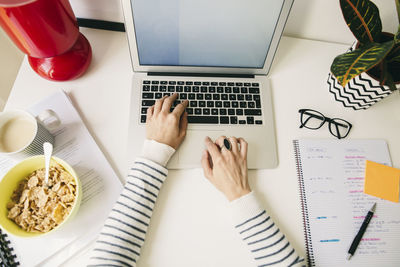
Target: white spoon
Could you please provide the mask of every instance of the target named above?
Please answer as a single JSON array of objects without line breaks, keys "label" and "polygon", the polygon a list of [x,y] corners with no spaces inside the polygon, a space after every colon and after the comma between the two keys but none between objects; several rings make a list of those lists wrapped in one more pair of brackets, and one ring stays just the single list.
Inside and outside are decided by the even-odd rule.
[{"label": "white spoon", "polygon": [[44,143],[43,144],[43,148],[45,160],[45,183],[47,186],[48,182],[49,172],[50,167],[50,163],[52,155],[53,150],[53,146],[51,143],[47,142],[46,142]]}]

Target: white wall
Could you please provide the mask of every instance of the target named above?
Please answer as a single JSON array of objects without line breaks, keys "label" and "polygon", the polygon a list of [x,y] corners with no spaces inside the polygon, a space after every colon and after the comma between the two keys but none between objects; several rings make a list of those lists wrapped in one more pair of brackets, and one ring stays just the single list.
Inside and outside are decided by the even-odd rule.
[{"label": "white wall", "polygon": [[124,22],[124,19],[120,0],[69,0],[76,16],[83,18],[90,18],[103,20],[110,21],[120,22]]},{"label": "white wall", "polygon": [[23,58],[23,54],[11,41],[0,27],[0,111],[2,111],[4,107],[5,103],[8,98],[9,94],[14,82]]},{"label": "white wall", "polygon": [[[339,0],[295,0],[285,31],[285,35],[303,38],[342,43],[351,44],[354,39],[352,34],[348,29],[343,19],[339,4]],[[120,0],[70,0],[76,16],[86,18],[92,18],[120,22],[124,22]],[[395,4],[394,0],[372,0],[379,7],[385,31],[395,32],[397,28],[398,24],[395,8]]]},{"label": "white wall", "polygon": [[[295,0],[292,10],[285,29],[285,34],[291,36],[303,38],[320,40],[332,42],[345,43],[352,43],[354,38],[351,32],[348,28],[344,20],[340,7],[339,0]],[[395,0],[372,0],[379,8],[383,26],[383,30],[395,33],[399,24],[396,13]]]}]

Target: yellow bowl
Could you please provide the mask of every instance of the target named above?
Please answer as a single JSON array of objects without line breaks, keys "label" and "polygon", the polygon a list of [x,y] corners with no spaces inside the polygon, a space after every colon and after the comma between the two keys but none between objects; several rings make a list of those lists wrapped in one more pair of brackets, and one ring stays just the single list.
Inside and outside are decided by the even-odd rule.
[{"label": "yellow bowl", "polygon": [[33,237],[42,236],[45,234],[51,233],[60,228],[66,223],[72,219],[77,212],[79,208],[82,196],[82,187],[79,178],[71,166],[64,161],[58,158],[53,156],[52,159],[62,166],[65,170],[71,174],[75,180],[77,187],[75,201],[70,213],[65,220],[53,229],[48,232],[44,233],[27,232],[7,217],[8,212],[7,207],[7,203],[9,202],[14,191],[17,187],[20,181],[36,170],[45,167],[44,156],[33,156],[20,162],[7,172],[0,182],[0,224],[4,230],[13,235],[20,237]]}]

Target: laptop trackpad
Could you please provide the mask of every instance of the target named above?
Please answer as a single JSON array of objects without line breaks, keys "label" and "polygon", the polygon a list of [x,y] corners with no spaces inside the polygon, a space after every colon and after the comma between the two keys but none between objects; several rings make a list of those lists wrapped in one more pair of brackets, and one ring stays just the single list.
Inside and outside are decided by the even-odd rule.
[{"label": "laptop trackpad", "polygon": [[202,153],[205,148],[204,141],[206,136],[208,136],[214,141],[219,137],[226,134],[224,130],[201,130],[197,129],[195,130],[188,130],[186,137],[180,148],[178,150],[177,154],[178,165],[182,167],[191,167],[200,166],[201,157]]}]

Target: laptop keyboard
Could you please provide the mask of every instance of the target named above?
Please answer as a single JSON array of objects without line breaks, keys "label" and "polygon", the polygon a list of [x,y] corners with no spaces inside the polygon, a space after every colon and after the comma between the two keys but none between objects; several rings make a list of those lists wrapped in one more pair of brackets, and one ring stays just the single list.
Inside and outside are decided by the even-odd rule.
[{"label": "laptop keyboard", "polygon": [[168,81],[144,80],[142,86],[142,90],[141,123],[145,123],[147,110],[150,106],[154,105],[156,100],[161,98],[166,95],[169,96],[178,92],[178,99],[173,103],[172,109],[184,100],[188,100],[189,104],[186,110],[188,114],[188,122],[198,124],[246,124],[251,125],[256,124],[258,125],[263,124],[259,83],[240,82],[190,81]]}]

